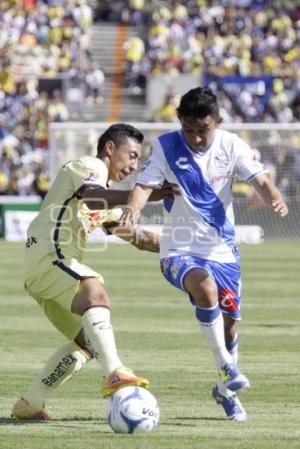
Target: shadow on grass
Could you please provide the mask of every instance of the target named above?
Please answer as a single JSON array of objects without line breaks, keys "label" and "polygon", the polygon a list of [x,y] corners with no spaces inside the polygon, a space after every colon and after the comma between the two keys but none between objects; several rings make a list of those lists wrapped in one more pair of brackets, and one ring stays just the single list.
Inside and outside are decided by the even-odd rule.
[{"label": "shadow on grass", "polygon": [[17,420],[14,418],[0,418],[0,426],[9,425],[7,424],[14,425],[19,425],[32,424],[36,424],[38,425],[47,423],[47,421],[28,420]]},{"label": "shadow on grass", "polygon": [[104,419],[92,417],[87,417],[75,416],[73,417],[68,417],[54,420],[56,421],[65,422],[77,422],[75,421],[83,422],[85,421],[90,422],[95,421],[93,422],[100,424],[104,424],[108,422]]},{"label": "shadow on grass", "polygon": [[[226,418],[212,417],[174,417],[172,421],[162,422],[160,422],[159,426],[179,426],[190,427],[194,427],[196,426],[198,422],[205,421],[227,421],[227,419]],[[194,421],[188,425],[187,421]]]},{"label": "shadow on grass", "polygon": [[176,417],[175,420],[181,420],[179,421],[186,420],[198,420],[202,421],[203,420],[216,421],[220,421],[227,420],[226,418],[214,417]]},{"label": "shadow on grass", "polygon": [[0,418],[0,426],[3,425],[9,425],[7,424],[16,425],[23,425],[29,424],[42,425],[40,424],[48,425],[46,424],[64,423],[89,422],[89,423],[93,422],[96,424],[107,424],[107,421],[104,419],[99,419],[92,417],[84,417],[77,416],[73,417],[58,419],[53,419],[48,421],[46,420],[24,420],[7,417],[8,418]]},{"label": "shadow on grass", "polygon": [[280,328],[285,329],[294,328],[298,328],[298,324],[293,324],[287,323],[289,324],[275,323],[253,323],[255,324],[250,325],[252,324],[248,325],[254,327],[271,328]]},{"label": "shadow on grass", "polygon": [[[14,418],[7,417],[5,418],[0,418],[0,426],[4,426],[11,425],[15,426],[38,425],[38,426],[43,425],[51,426],[53,428],[57,427],[62,428],[74,428],[78,429],[78,424],[83,423],[88,423],[101,426],[103,425],[107,425],[107,421],[104,419],[97,419],[93,417],[87,417],[75,416],[73,417],[68,417],[60,419],[53,419],[50,421],[24,420],[17,420]],[[183,417],[179,416],[175,417],[171,420],[159,423],[159,427],[166,427],[170,426],[181,427],[196,427],[198,422],[205,421],[228,421],[224,418],[206,416],[202,417]],[[101,430],[101,434],[111,434],[111,431],[105,431]]]}]

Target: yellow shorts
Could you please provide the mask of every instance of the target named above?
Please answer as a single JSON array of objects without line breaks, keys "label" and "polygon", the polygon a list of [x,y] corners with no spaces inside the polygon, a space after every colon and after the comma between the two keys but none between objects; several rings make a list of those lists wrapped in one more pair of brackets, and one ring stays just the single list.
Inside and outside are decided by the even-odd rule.
[{"label": "yellow shorts", "polygon": [[25,259],[25,288],[29,295],[33,297],[42,308],[50,321],[55,327],[69,339],[74,339],[78,334],[82,326],[82,317],[71,312],[72,301],[78,289],[80,280],[90,277],[95,277],[104,285],[104,279],[100,274],[73,258],[65,258],[58,262],[53,262],[53,258],[48,255],[46,255],[37,262],[30,266],[26,265],[26,256]]}]

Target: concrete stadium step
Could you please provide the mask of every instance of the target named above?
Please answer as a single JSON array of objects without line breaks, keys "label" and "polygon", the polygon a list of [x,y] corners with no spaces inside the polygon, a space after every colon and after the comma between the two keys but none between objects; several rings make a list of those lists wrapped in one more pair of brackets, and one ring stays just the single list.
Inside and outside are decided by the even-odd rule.
[{"label": "concrete stadium step", "polygon": [[[112,113],[117,113],[111,103],[111,97],[113,84],[115,49],[118,24],[109,24],[102,22],[97,22],[92,27],[90,34],[91,43],[90,48],[93,60],[97,62],[105,74],[104,97],[104,101],[102,105],[90,105],[85,104],[83,108],[83,115],[84,119],[89,121],[102,119],[104,120]],[[121,103],[118,116],[119,120],[126,121],[147,120],[147,110],[144,96],[133,93],[131,89],[126,86],[126,75],[125,73],[124,86],[121,86]],[[128,27],[128,37],[132,36],[136,31],[136,27]]]}]

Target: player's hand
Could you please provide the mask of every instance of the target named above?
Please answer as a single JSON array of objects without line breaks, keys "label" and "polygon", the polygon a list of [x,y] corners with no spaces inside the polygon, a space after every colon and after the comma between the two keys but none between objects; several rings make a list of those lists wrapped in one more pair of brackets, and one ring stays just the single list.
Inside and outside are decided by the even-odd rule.
[{"label": "player's hand", "polygon": [[120,225],[123,226],[129,226],[136,225],[140,217],[140,211],[135,209],[130,206],[126,206],[124,209],[122,214],[119,220]]},{"label": "player's hand", "polygon": [[176,195],[180,195],[181,193],[179,188],[177,184],[171,183],[167,181],[165,181],[161,188],[153,190],[153,191],[150,196],[148,201],[159,201],[163,199],[173,199],[175,194]]},{"label": "player's hand", "polygon": [[288,207],[286,203],[281,199],[275,199],[277,200],[273,200],[271,204],[275,212],[277,213],[282,217],[286,216],[288,213]]}]

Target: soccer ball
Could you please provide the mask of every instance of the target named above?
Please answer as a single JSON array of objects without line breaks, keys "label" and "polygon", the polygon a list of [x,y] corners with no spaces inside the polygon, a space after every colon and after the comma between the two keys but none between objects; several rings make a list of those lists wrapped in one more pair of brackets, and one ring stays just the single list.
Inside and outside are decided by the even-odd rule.
[{"label": "soccer ball", "polygon": [[109,398],[107,405],[107,417],[109,425],[115,433],[132,434],[151,432],[157,427],[159,421],[160,411],[156,398],[147,390],[140,387],[128,386],[120,389]]}]

